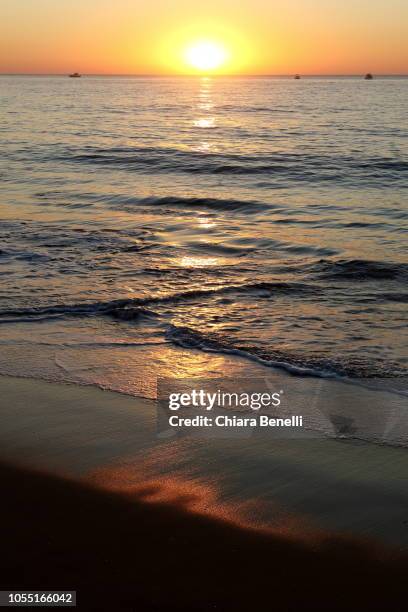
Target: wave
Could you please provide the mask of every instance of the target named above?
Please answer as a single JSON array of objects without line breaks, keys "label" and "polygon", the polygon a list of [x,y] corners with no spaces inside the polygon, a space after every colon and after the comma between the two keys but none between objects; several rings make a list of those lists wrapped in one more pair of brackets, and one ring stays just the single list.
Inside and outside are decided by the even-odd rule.
[{"label": "wave", "polygon": [[[141,324],[155,321],[164,332],[168,341],[185,348],[198,349],[206,351],[235,354],[258,362],[269,367],[281,368],[292,374],[300,376],[315,376],[329,378],[366,379],[381,378],[394,379],[408,377],[408,368],[395,363],[371,360],[348,355],[335,357],[320,356],[303,353],[301,347],[297,353],[289,350],[276,349],[272,346],[258,346],[224,334],[219,334],[175,325],[169,322],[168,314],[160,309],[160,305],[173,305],[199,300],[200,306],[204,299],[229,295],[249,295],[262,298],[289,294],[299,297],[311,294],[315,296],[321,292],[321,286],[294,282],[255,282],[239,285],[233,285],[180,292],[152,297],[114,300],[102,302],[71,304],[60,304],[39,308],[30,308],[0,311],[0,323],[33,322],[73,317],[107,317],[123,322]],[[393,296],[398,300],[400,295]]]},{"label": "wave", "polygon": [[236,293],[237,294],[269,295],[294,293],[307,294],[319,292],[318,287],[301,283],[289,282],[256,282],[233,285],[229,285],[204,289],[191,290],[144,298],[127,298],[103,302],[88,302],[76,304],[57,304],[43,307],[0,310],[0,323],[36,320],[40,318],[61,316],[66,317],[81,317],[106,315],[125,320],[135,319],[141,316],[157,316],[154,312],[145,307],[163,304],[176,304],[180,302]]},{"label": "wave", "polygon": [[273,107],[257,105],[248,106],[229,104],[224,104],[217,107],[218,110],[231,112],[238,113],[259,113],[282,114],[292,114],[296,113],[296,111],[287,107]]},{"label": "wave", "polygon": [[320,278],[335,280],[408,280],[408,264],[402,263],[382,262],[371,260],[356,259],[352,260],[327,260],[323,259],[315,263],[308,266],[308,271],[313,273]]},{"label": "wave", "polygon": [[256,154],[206,153],[171,148],[122,146],[105,148],[89,147],[82,151],[68,149],[58,154],[52,153],[44,156],[45,161],[62,161],[72,163],[84,163],[111,166],[147,173],[180,173],[251,175],[268,175],[278,178],[282,177],[302,181],[337,181],[343,183],[348,183],[358,178],[368,183],[375,183],[381,180],[385,182],[381,185],[384,189],[390,184],[385,180],[402,181],[408,179],[408,162],[397,158],[370,157],[364,158],[345,155],[334,158],[330,155],[292,152],[264,154],[257,152]]},{"label": "wave", "polygon": [[[106,195],[82,193],[71,193],[63,194],[63,206],[66,207],[66,200],[74,198],[85,202],[86,207],[93,203],[102,203],[107,206],[115,209],[126,210],[133,212],[136,206],[161,207],[212,210],[219,211],[250,212],[256,212],[273,209],[278,207],[272,204],[263,202],[256,200],[243,200],[232,198],[206,197],[169,195],[167,196],[153,196],[141,197],[130,195],[129,196],[116,194],[115,195],[107,194]],[[114,229],[100,230],[114,232]]]},{"label": "wave", "polygon": [[384,362],[375,362],[350,356],[345,359],[339,359],[296,354],[292,352],[275,349],[241,344],[238,340],[222,335],[198,331],[190,328],[171,325],[167,332],[167,338],[175,344],[187,348],[192,348],[212,352],[218,352],[237,355],[254,360],[266,366],[283,369],[291,374],[299,376],[310,376],[326,378],[367,379],[392,379],[396,378],[405,379],[408,374],[408,370],[394,363]]},{"label": "wave", "polygon": [[[34,194],[37,199],[51,201],[53,205],[61,205],[65,208],[74,208],[87,207],[101,203],[108,207],[133,212],[137,206],[161,207],[212,210],[217,211],[229,211],[250,213],[271,210],[279,207],[275,205],[257,200],[244,200],[232,198],[185,196],[172,195],[139,197],[134,195],[112,194],[104,194],[72,191],[64,192],[39,192]],[[108,229],[101,229],[105,232],[119,232],[122,230]],[[86,232],[86,229],[76,229],[77,232]]]},{"label": "wave", "polygon": [[403,303],[408,303],[408,293],[400,293],[396,292],[392,293],[388,292],[389,293],[383,293],[379,294],[378,299],[382,299],[386,301],[396,302]]},{"label": "wave", "polygon": [[268,210],[271,206],[262,202],[231,199],[213,198],[164,196],[160,197],[148,197],[134,200],[138,205],[159,206],[179,207],[188,208],[198,208],[208,210],[257,212],[264,210]]}]

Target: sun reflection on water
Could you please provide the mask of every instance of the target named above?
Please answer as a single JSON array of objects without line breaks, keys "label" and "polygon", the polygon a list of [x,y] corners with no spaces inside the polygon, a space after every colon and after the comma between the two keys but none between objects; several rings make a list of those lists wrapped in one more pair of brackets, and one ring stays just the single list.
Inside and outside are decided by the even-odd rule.
[{"label": "sun reflection on water", "polygon": [[215,225],[217,225],[215,221],[207,217],[198,217],[197,221],[200,227],[203,228],[212,228],[217,226]]},{"label": "sun reflection on water", "polygon": [[215,122],[215,118],[213,117],[210,117],[206,118],[201,118],[193,121],[195,127],[204,128],[212,128],[216,127]]},{"label": "sun reflection on water", "polygon": [[203,268],[217,265],[220,263],[220,259],[216,257],[201,257],[189,256],[185,256],[180,259],[180,266],[190,268]]},{"label": "sun reflection on water", "polygon": [[210,153],[213,151],[214,147],[214,145],[212,143],[208,142],[200,142],[197,147],[194,147],[193,150],[194,150],[201,153]]},{"label": "sun reflection on water", "polygon": [[[216,128],[217,124],[216,117],[213,112],[214,107],[214,103],[212,91],[213,82],[210,78],[206,77],[199,80],[199,88],[197,96],[197,101],[195,106],[195,110],[198,116],[194,117],[192,121],[193,127],[208,130]],[[208,140],[197,142],[193,149],[201,153],[213,153],[216,149],[215,143]]]}]

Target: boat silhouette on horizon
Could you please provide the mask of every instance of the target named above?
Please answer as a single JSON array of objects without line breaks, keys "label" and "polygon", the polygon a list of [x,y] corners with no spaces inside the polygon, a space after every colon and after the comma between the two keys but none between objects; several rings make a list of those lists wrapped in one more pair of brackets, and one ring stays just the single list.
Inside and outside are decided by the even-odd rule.
[{"label": "boat silhouette on horizon", "polygon": [[80,78],[81,76],[82,75],[77,72],[75,72],[68,75],[70,76],[68,77],[73,78]]}]

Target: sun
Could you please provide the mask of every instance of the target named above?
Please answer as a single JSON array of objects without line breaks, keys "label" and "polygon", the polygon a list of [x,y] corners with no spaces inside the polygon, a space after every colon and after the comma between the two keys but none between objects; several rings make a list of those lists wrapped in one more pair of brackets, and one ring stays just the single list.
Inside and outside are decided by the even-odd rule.
[{"label": "sun", "polygon": [[228,58],[228,53],[225,47],[220,43],[213,41],[198,41],[187,46],[184,53],[184,57],[187,64],[191,67],[201,72],[210,72],[218,69],[224,65]]}]

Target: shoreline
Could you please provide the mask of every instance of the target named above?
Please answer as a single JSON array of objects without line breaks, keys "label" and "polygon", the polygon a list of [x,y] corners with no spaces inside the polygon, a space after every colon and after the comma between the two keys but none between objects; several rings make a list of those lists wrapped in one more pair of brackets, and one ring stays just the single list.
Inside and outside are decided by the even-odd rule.
[{"label": "shoreline", "polygon": [[[0,379],[15,379],[73,388],[91,389],[130,398],[137,402],[157,402],[157,382],[163,383],[179,377],[189,386],[195,382],[211,384],[213,380],[245,380],[245,387],[258,391],[257,385],[273,385],[275,389],[284,389],[292,406],[289,416],[298,415],[307,435],[360,442],[393,448],[408,448],[408,412],[406,404],[407,390],[397,389],[402,378],[376,379],[351,379],[346,377],[313,375],[301,376],[288,369],[264,363],[251,355],[244,355],[236,351],[215,351],[196,347],[166,346],[166,361],[161,355],[159,364],[153,363],[161,349],[160,345],[146,346],[133,346],[133,359],[137,354],[131,377],[116,369],[114,374],[118,379],[111,377],[108,369],[104,382],[99,378],[70,376],[70,370],[65,370],[62,376],[57,370],[43,375],[31,373],[22,375],[10,367],[10,372],[0,371]],[[177,361],[179,366],[175,377],[170,367],[163,369],[165,361],[169,363]],[[238,411],[234,414],[238,419],[255,416],[249,409],[245,412]],[[306,405],[311,403],[304,419],[302,415]],[[29,357],[29,368],[35,362]],[[221,378],[219,372],[225,373]]]}]

